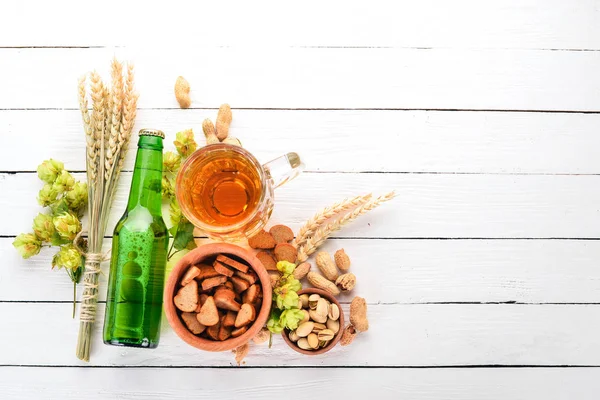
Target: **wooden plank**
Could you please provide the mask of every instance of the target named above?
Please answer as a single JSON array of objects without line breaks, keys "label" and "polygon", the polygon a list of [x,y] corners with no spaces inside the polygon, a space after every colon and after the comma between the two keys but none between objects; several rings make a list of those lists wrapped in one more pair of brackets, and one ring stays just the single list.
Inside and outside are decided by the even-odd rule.
[{"label": "wooden plank", "polygon": [[[376,174],[307,173],[277,191],[275,210],[271,220],[287,224],[295,231],[310,217],[319,210],[346,197],[368,192],[381,193],[396,190],[399,196],[344,228],[335,236],[348,237],[380,237],[403,238],[421,237],[438,238],[597,238],[600,224],[600,176],[546,176],[407,174],[382,173]],[[13,235],[30,230],[31,220],[40,211],[34,191],[42,186],[34,173],[20,174],[0,174],[0,235]],[[124,173],[122,177],[106,232],[110,233],[124,209],[129,189],[131,173]],[[76,174],[77,178],[82,179],[84,174]]]},{"label": "wooden plank", "polygon": [[[142,29],[139,24],[122,24],[118,30],[88,29],[93,20],[103,21],[114,19],[115,2],[107,1],[105,7],[92,9],[85,4],[62,0],[49,5],[31,1],[5,4],[7,15],[11,15],[0,28],[0,46],[59,46],[119,45],[136,43],[175,46],[208,44],[218,46],[373,46],[476,48],[541,48],[600,49],[600,16],[594,0],[571,2],[556,0],[509,0],[490,2],[481,2],[476,0],[397,2],[377,0],[368,3],[356,2],[320,2],[312,0],[305,1],[302,7],[283,5],[274,1],[256,5],[237,2],[234,7],[220,3],[174,2],[169,7],[153,8],[141,8],[131,4],[118,3],[122,17],[129,16],[138,22],[161,20],[160,29]],[[212,16],[199,23],[199,16]],[[53,15],[52,21],[43,17]],[[57,14],[56,8],[66,11]],[[38,29],[26,29],[32,25]],[[30,13],[35,6],[36,13]]]},{"label": "wooden plank", "polygon": [[291,374],[302,377],[301,384],[295,385],[293,390],[294,396],[309,397],[317,393],[324,397],[360,398],[429,400],[442,397],[449,400],[499,400],[533,399],[556,400],[574,398],[581,400],[595,400],[600,386],[597,368],[549,368],[465,369],[400,369],[328,368],[295,370],[281,369],[270,370],[241,368],[235,369],[101,369],[93,371],[94,380],[89,378],[92,372],[84,369],[32,368],[3,367],[0,376],[0,385],[6,398],[40,398],[49,396],[66,400],[118,398],[136,400],[159,396],[162,400],[194,397],[200,400],[227,399],[231,398],[260,399],[267,397],[279,397],[284,390],[283,386]]},{"label": "wooden plank", "polygon": [[[183,52],[175,48],[149,52],[136,48],[99,49],[0,49],[0,59],[5,60],[0,82],[4,94],[0,99],[0,108],[10,109],[29,108],[77,108],[76,84],[79,76],[95,68],[107,75],[112,54],[134,61],[137,67],[136,81],[141,93],[139,108],[179,108],[172,92],[175,78],[184,75],[192,85],[193,107],[216,107],[227,101],[235,108],[402,108],[435,109],[554,110],[596,111],[600,109],[600,99],[597,95],[600,85],[600,52],[571,52],[531,50],[347,48],[286,48],[275,51],[271,48],[202,48],[192,47]],[[219,62],[207,62],[207,54]]]},{"label": "wooden plank", "polygon": [[[241,139],[244,146],[265,162],[293,149],[300,154],[310,171],[370,171],[492,173],[595,174],[600,173],[600,160],[595,151],[600,145],[597,128],[600,124],[600,114],[505,113],[493,112],[380,111],[338,110],[316,111],[296,110],[235,110],[230,134]],[[85,146],[80,113],[76,110],[0,111],[0,130],[3,134],[3,145],[0,149],[0,171],[33,171],[41,161],[51,157],[63,161],[69,170],[85,170]],[[166,147],[171,148],[176,132],[193,126],[199,143],[204,143],[200,123],[205,118],[216,119],[215,110],[140,110],[134,132],[143,127],[158,127],[167,133]],[[135,149],[133,145],[125,168],[132,169]],[[16,150],[21,157],[13,157]]]},{"label": "wooden plank", "polygon": [[[345,248],[352,261],[352,272],[357,276],[358,284],[352,294],[359,294],[374,303],[486,302],[551,303],[600,303],[600,272],[596,264],[600,256],[600,241],[595,241],[443,240],[360,240],[330,239],[322,248],[331,253],[340,248]],[[40,255],[24,261],[12,247],[12,239],[0,239],[0,254],[4,254],[4,262],[0,272],[0,301],[72,301],[72,284],[64,272],[50,270],[52,251],[45,249]],[[103,266],[105,274],[100,276],[100,300],[106,300],[106,282],[109,266],[106,262]],[[350,302],[351,294],[340,297],[343,302]],[[107,239],[104,247],[109,248],[112,240]]]},{"label": "wooden plank", "polygon": [[[600,307],[591,305],[368,305],[370,330],[357,338],[348,348],[337,347],[322,357],[307,357],[289,349],[281,338],[275,337],[273,348],[269,349],[267,344],[252,346],[247,361],[248,365],[259,366],[447,366],[470,365],[600,365],[600,337],[596,334],[600,313]],[[18,303],[0,303],[0,315],[12,328],[0,330],[0,365],[85,365],[74,356],[79,321],[71,319],[71,304]],[[225,366],[235,364],[231,352],[218,353],[202,352],[191,347],[181,340],[166,326],[162,331],[161,343],[156,350],[138,349],[106,346],[102,344],[101,333],[104,305],[100,305],[95,328],[90,365],[115,366],[119,365],[142,366]],[[14,346],[25,342],[28,346]],[[343,306],[347,315],[347,306]]]}]

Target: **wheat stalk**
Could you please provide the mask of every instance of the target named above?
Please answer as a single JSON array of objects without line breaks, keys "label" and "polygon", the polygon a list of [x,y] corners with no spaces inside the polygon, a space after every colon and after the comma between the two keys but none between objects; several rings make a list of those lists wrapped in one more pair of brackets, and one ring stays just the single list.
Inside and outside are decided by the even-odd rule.
[{"label": "wheat stalk", "polygon": [[353,221],[360,216],[372,210],[385,202],[390,200],[395,197],[395,192],[394,191],[370,200],[357,207],[352,211],[328,224],[316,229],[313,235],[307,239],[305,243],[298,248],[298,255],[297,259],[298,263],[306,261],[310,255],[314,253],[325,241],[333,233],[339,230],[345,225]]},{"label": "wheat stalk", "polygon": [[372,194],[370,194],[353,197],[355,198],[345,199],[328,207],[317,213],[302,226],[298,232],[294,241],[293,244],[297,247],[301,245],[322,225],[327,221],[337,215],[353,208],[363,203],[371,198]]}]

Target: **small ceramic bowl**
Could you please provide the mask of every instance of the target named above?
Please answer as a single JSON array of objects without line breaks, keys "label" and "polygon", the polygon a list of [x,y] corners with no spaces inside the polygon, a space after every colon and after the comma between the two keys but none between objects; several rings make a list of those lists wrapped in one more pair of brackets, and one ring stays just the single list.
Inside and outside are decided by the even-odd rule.
[{"label": "small ceramic bowl", "polygon": [[[266,323],[269,315],[272,301],[272,289],[269,276],[261,262],[249,251],[233,244],[223,243],[214,243],[200,246],[186,254],[173,268],[166,283],[164,291],[164,309],[168,322],[179,337],[192,346],[202,350],[215,352],[232,350],[251,340]],[[174,297],[180,286],[180,280],[189,266],[197,264],[208,258],[214,257],[220,254],[232,255],[244,260],[257,274],[262,288],[263,298],[262,305],[254,322],[245,333],[236,338],[231,338],[224,341],[215,341],[197,336],[191,333],[180,318],[178,309],[174,305]]]},{"label": "small ceramic bowl", "polygon": [[299,295],[306,294],[310,295],[313,294],[317,294],[326,299],[330,302],[337,305],[340,311],[339,321],[340,325],[340,329],[331,341],[327,346],[316,350],[306,350],[302,349],[289,339],[289,331],[285,330],[282,332],[282,336],[285,342],[294,350],[302,354],[309,355],[317,355],[325,353],[335,347],[341,338],[345,326],[344,323],[344,316],[342,308],[340,304],[336,298],[327,292],[320,289],[312,288],[307,288],[298,292]]}]

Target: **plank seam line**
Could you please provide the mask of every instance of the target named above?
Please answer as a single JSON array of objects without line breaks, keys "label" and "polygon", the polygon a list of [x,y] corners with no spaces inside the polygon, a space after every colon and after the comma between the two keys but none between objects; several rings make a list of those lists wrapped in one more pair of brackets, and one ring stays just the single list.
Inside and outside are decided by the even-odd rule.
[{"label": "plank seam line", "polygon": [[[479,176],[600,176],[600,173],[560,173],[526,172],[461,172],[439,171],[380,171],[374,170],[352,171],[309,170],[306,170],[302,173],[309,174],[352,174],[356,175],[365,174],[383,174],[406,175],[448,175],[452,176],[456,175]],[[0,171],[0,174],[10,175],[25,174],[37,174],[37,171],[31,170],[17,170],[7,171]],[[87,173],[83,170],[71,170],[70,173]],[[123,169],[122,172],[130,173],[134,170],[128,169]]]},{"label": "plank seam line", "polygon": [[[454,241],[596,241],[600,240],[600,237],[358,237],[360,236],[352,237],[331,236],[329,239],[342,240],[390,240],[395,241],[418,240],[445,241],[443,240]],[[0,236],[0,239],[12,239],[16,238],[16,234],[10,235],[5,234]],[[208,239],[204,236],[195,236],[194,239]],[[104,238],[108,239],[112,238],[112,235],[105,235]]]},{"label": "plank seam line", "polygon": [[[529,48],[525,47],[461,47],[439,46],[389,46],[367,45],[292,45],[290,46],[275,46],[275,48],[283,49],[287,48],[292,49],[378,49],[401,50],[445,50],[490,51],[538,51],[561,52],[599,52],[600,49],[590,48],[555,48],[533,47]],[[128,46],[122,45],[107,46],[101,45],[28,45],[6,46],[0,46],[0,49],[6,50],[17,49],[95,49],[118,48],[124,48]],[[222,48],[241,49],[246,47],[235,45],[228,45],[206,46],[199,46],[206,49]]]},{"label": "plank seam line", "polygon": [[[449,301],[443,302],[439,301],[425,302],[369,302],[366,304],[373,306],[410,306],[433,305],[506,305],[529,306],[543,306],[547,305],[556,306],[596,306],[600,305],[600,302],[522,302],[514,300],[508,300],[506,301],[483,301],[479,302],[475,301]],[[0,304],[66,304],[70,305],[74,304],[72,300],[0,300]],[[106,304],[106,300],[98,300],[98,304]],[[350,301],[340,301],[341,304],[349,305]],[[77,300],[75,304],[80,304],[81,300]]]},{"label": "plank seam line", "polygon": [[[478,109],[456,108],[412,108],[408,107],[392,108],[371,108],[365,107],[343,108],[316,108],[294,107],[296,108],[274,107],[236,107],[231,110],[266,111],[414,111],[437,112],[477,112],[500,113],[541,113],[564,114],[600,114],[600,110],[564,110],[526,109]],[[57,107],[40,107],[36,108],[0,108],[0,111],[79,111],[78,108],[65,107],[61,108]],[[180,110],[179,108],[171,107],[142,107],[137,110]],[[190,107],[185,110],[218,110],[218,107]]]},{"label": "plank seam line", "polygon": [[477,364],[455,365],[393,365],[389,366],[383,365],[348,365],[338,366],[334,365],[330,366],[320,365],[290,365],[268,366],[236,366],[232,365],[224,366],[204,366],[182,365],[149,366],[137,365],[70,365],[16,364],[0,364],[0,368],[80,368],[103,369],[279,369],[283,368],[288,369],[527,369],[594,368],[600,368],[600,365],[589,364],[575,365],[570,364],[558,365],[554,365],[520,364],[516,365],[498,364]]}]

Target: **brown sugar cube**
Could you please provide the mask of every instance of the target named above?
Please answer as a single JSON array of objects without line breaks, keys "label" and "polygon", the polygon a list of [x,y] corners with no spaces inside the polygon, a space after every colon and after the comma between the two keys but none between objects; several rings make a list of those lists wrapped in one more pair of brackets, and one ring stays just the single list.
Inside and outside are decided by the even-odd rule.
[{"label": "brown sugar cube", "polygon": [[245,303],[241,307],[241,308],[236,317],[235,324],[234,326],[237,328],[248,325],[255,320],[256,314],[255,308],[251,304]]},{"label": "brown sugar cube", "polygon": [[191,266],[186,272],[183,277],[181,281],[181,285],[184,286],[191,282],[194,278],[200,274],[200,269],[195,266]]},{"label": "brown sugar cube", "polygon": [[256,284],[254,284],[249,287],[244,294],[243,299],[243,303],[251,303],[253,304],[258,300],[260,292],[261,292],[260,287]]},{"label": "brown sugar cube", "polygon": [[219,316],[216,304],[213,297],[209,296],[205,302],[197,316],[198,321],[203,325],[208,326],[213,326],[219,322]]},{"label": "brown sugar cube", "polygon": [[218,261],[215,261],[213,265],[215,270],[220,274],[230,277],[233,276],[234,272],[233,269],[230,268],[223,264]]},{"label": "brown sugar cube", "polygon": [[245,273],[248,272],[249,267],[246,265],[231,258],[221,254],[222,255],[218,255],[216,260],[228,266],[238,270]]},{"label": "brown sugar cube", "polygon": [[197,318],[196,313],[186,312],[181,313],[181,317],[187,327],[189,331],[196,335],[200,334],[207,328],[199,322]]},{"label": "brown sugar cube", "polygon": [[206,330],[207,337],[211,339],[216,341],[219,340],[218,337],[219,332],[220,328],[220,323],[218,323],[214,325],[209,327]]},{"label": "brown sugar cube", "polygon": [[273,249],[276,244],[275,240],[271,234],[263,230],[254,236],[248,239],[248,243],[251,248],[258,249]]},{"label": "brown sugar cube", "polygon": [[241,307],[240,304],[235,301],[235,293],[230,288],[223,287],[216,291],[214,297],[215,303],[218,308],[226,310],[235,311],[239,311]]},{"label": "brown sugar cube", "polygon": [[213,266],[206,264],[200,264],[196,266],[200,271],[199,275],[195,278],[196,280],[201,281],[205,279],[221,275],[217,272],[216,272]]},{"label": "brown sugar cube", "polygon": [[287,261],[291,263],[295,263],[297,259],[297,249],[293,245],[286,243],[281,243],[276,246],[274,251],[275,257],[277,261]]},{"label": "brown sugar cube", "polygon": [[202,281],[202,289],[206,291],[211,289],[226,282],[227,281],[227,277],[223,275],[219,275],[211,278],[208,278]]},{"label": "brown sugar cube", "polygon": [[256,256],[263,265],[267,271],[277,271],[277,263],[275,259],[269,252],[265,251],[259,251],[256,255]]},{"label": "brown sugar cube", "polygon": [[179,289],[178,293],[174,298],[174,303],[176,307],[180,310],[184,312],[191,312],[195,311],[199,300],[198,295],[198,286],[196,281],[192,280],[191,282]]},{"label": "brown sugar cube", "polygon": [[232,338],[238,337],[242,335],[247,331],[248,327],[246,326],[242,326],[242,327],[232,330],[231,335]]},{"label": "brown sugar cube", "polygon": [[232,282],[228,279],[224,284],[224,286],[232,290],[234,289],[234,286]]},{"label": "brown sugar cube", "polygon": [[272,236],[277,244],[282,243],[286,243],[292,240],[294,237],[293,231],[287,226],[283,225],[276,225],[271,228],[269,232]]},{"label": "brown sugar cube", "polygon": [[222,322],[225,326],[229,327],[234,326],[235,322],[236,314],[237,316],[236,312],[232,311],[228,311],[224,318]]},{"label": "brown sugar cube", "polygon": [[244,292],[246,290],[250,287],[250,283],[247,281],[239,277],[235,276],[233,277],[232,277],[230,281],[231,281],[234,287],[234,290],[238,293]]}]

